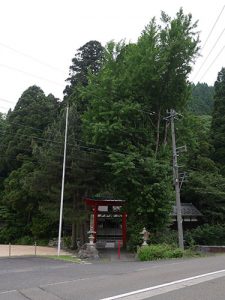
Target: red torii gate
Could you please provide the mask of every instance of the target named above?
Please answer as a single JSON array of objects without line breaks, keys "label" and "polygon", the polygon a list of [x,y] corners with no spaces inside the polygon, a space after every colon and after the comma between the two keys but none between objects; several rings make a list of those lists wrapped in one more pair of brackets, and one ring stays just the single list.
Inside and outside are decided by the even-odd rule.
[{"label": "red torii gate", "polygon": [[[100,206],[112,206],[120,207],[124,206],[125,202],[124,200],[102,199],[84,198],[84,200],[87,206],[90,206],[93,210],[94,217],[93,224],[93,229],[95,232],[95,237],[94,241],[96,242],[97,231],[98,217],[99,214],[106,214],[106,212],[99,211],[98,208]],[[122,217],[122,236],[123,246],[127,245],[126,244],[127,227],[126,223],[127,213],[125,212],[115,211],[117,212],[110,212],[109,214],[121,215]]]}]

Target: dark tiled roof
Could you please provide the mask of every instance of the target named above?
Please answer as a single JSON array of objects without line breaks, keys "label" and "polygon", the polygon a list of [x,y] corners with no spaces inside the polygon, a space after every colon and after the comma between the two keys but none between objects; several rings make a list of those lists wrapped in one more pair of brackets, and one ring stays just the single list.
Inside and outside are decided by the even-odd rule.
[{"label": "dark tiled roof", "polygon": [[[202,216],[202,213],[191,203],[181,203],[181,212],[182,216],[193,217]],[[176,205],[174,205],[173,208],[172,212],[172,216],[176,216],[177,212]]]}]

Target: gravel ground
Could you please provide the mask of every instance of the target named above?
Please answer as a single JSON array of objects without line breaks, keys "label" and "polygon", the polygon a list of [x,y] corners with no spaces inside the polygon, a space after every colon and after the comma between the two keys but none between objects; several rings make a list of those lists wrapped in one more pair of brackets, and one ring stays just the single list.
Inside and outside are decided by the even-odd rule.
[{"label": "gravel ground", "polygon": [[[12,246],[6,245],[0,245],[0,257],[18,256],[31,255],[57,255],[57,248],[51,247],[37,246],[35,251],[35,246],[33,245],[29,246],[23,245],[10,245]],[[65,251],[60,251],[61,255],[65,255],[69,254],[69,253]],[[35,252],[36,250],[36,254]]]}]

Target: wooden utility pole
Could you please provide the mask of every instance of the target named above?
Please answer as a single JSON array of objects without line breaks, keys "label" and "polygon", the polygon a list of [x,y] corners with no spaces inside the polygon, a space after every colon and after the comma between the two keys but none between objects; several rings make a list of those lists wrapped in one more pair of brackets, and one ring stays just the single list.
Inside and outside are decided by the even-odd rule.
[{"label": "wooden utility pole", "polygon": [[178,114],[174,111],[176,110],[171,109],[169,113],[169,116],[164,119],[170,120],[171,128],[172,141],[173,155],[173,175],[175,188],[176,198],[177,219],[178,233],[179,246],[183,251],[184,247],[183,235],[182,216],[181,209],[180,194],[180,190],[179,173],[179,169],[177,159],[178,153],[177,155],[176,138],[175,131],[174,120],[177,115]]}]

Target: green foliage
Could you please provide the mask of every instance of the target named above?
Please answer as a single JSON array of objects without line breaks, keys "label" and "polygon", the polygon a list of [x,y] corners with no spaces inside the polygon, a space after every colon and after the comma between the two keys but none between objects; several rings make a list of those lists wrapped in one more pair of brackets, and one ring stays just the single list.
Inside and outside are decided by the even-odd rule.
[{"label": "green foliage", "polygon": [[150,235],[150,242],[154,244],[168,244],[173,246],[176,247],[178,246],[178,234],[177,230],[173,230],[169,228],[164,229],[166,230],[160,231],[159,231]]},{"label": "green foliage", "polygon": [[225,178],[215,172],[205,172],[202,170],[197,171],[191,171],[189,178],[189,184],[185,188],[185,192],[184,199],[191,199],[194,204],[199,208],[203,215],[203,220],[212,224],[216,224],[219,223],[223,224],[225,220],[225,194],[224,190],[225,186]]},{"label": "green foliage", "polygon": [[195,229],[186,232],[185,237],[187,244],[192,245],[225,245],[225,228],[224,224],[219,224],[211,225],[209,224],[205,224],[200,226]]},{"label": "green foliage", "polygon": [[[22,95],[13,111],[4,118],[0,115],[0,129],[2,137],[0,141],[0,215],[1,221],[0,242],[6,242],[32,236],[36,239],[46,240],[56,235],[59,210],[65,122],[65,104],[70,103],[63,220],[66,237],[72,233],[73,238],[71,246],[74,247],[75,240],[83,236],[87,217],[82,196],[108,191],[116,197],[126,200],[126,210],[128,214],[129,248],[140,244],[140,232],[144,226],[151,232],[153,242],[172,242],[177,239],[171,234],[161,234],[170,221],[170,212],[175,197],[172,184],[171,153],[168,135],[168,127],[163,120],[166,110],[173,108],[184,112],[191,92],[188,76],[199,51],[199,39],[191,15],[184,15],[182,8],[173,19],[163,13],[160,24],[153,19],[143,31],[136,43],[129,44],[109,42],[104,50],[98,41],[91,41],[79,48],[72,61],[63,103],[59,103],[52,95],[46,96],[41,89],[35,86],[28,88]],[[224,181],[220,167],[211,159],[212,147],[209,136],[211,118],[187,114],[177,126],[178,144],[187,144],[189,153],[182,162],[190,171],[190,185],[181,191],[183,199],[193,202],[203,212],[205,220],[212,223],[224,221]],[[211,88],[204,85],[197,85],[193,93],[195,98],[202,99],[209,105]]]},{"label": "green foliage", "polygon": [[225,219],[225,210],[224,177],[221,175],[218,167],[210,157],[213,150],[210,138],[211,116],[194,116],[190,114],[186,114],[182,120],[178,122],[177,135],[179,144],[186,144],[188,151],[185,156],[182,152],[182,157],[179,163],[184,165],[184,170],[188,172],[188,184],[183,185],[181,192],[182,200],[184,202],[191,202],[200,210],[203,215],[201,220],[212,224],[220,222],[223,223]]},{"label": "green foliage", "polygon": [[195,115],[211,115],[213,110],[214,98],[213,100],[214,94],[214,88],[213,86],[209,86],[205,83],[199,83],[199,81],[196,85],[192,84],[191,89],[192,87],[192,94],[189,102],[188,103],[188,111],[192,112]]},{"label": "green foliage", "polygon": [[6,115],[0,112],[0,129],[1,133],[3,129],[4,130],[6,126]]},{"label": "green foliage", "polygon": [[219,72],[217,80],[214,85],[215,89],[215,94],[214,98],[215,100],[212,118],[212,124],[211,133],[212,143],[214,147],[214,152],[212,153],[212,157],[214,161],[218,163],[220,167],[224,168],[225,164],[225,119],[224,115],[225,103],[225,68],[221,68],[223,69]]},{"label": "green foliage", "polygon": [[[58,220],[55,220],[55,218],[52,218],[48,212],[44,213],[40,213],[36,215],[32,218],[31,231],[32,236],[37,240],[43,239],[47,239],[47,240],[54,236],[57,236],[57,230]],[[39,210],[41,210],[41,204],[38,205],[40,205]]]},{"label": "green foliage", "polygon": [[142,247],[139,248],[137,252],[138,258],[142,261],[147,261],[161,259],[175,258],[179,258],[183,256],[184,252],[180,249],[178,248],[174,248],[173,246],[165,244],[159,244],[155,245],[151,245]]},{"label": "green foliage", "polygon": [[[85,139],[98,147],[101,145],[102,152],[101,159],[104,167],[107,167],[108,173],[104,177],[102,185],[110,184],[115,196],[126,199],[126,209],[131,223],[135,223],[138,216],[141,225],[157,231],[169,223],[169,215],[174,197],[171,182],[172,182],[169,155],[162,147],[166,134],[161,123],[161,116],[167,109],[172,107],[180,109],[184,108],[189,94],[187,76],[191,69],[191,64],[197,55],[198,49],[198,36],[195,30],[197,24],[192,24],[191,15],[186,16],[181,9],[172,20],[163,13],[162,24],[157,25],[154,18],[142,33],[136,44],[130,44],[110,42],[106,47],[104,55],[104,65],[96,76],[91,76],[88,86],[80,90],[82,97],[89,100],[89,109],[84,113],[83,118]],[[154,115],[150,114],[151,109],[155,111]],[[132,238],[137,239],[133,233]]]},{"label": "green foliage", "polygon": [[84,45],[77,50],[77,52],[72,60],[72,64],[69,69],[70,69],[69,78],[66,80],[70,83],[66,87],[64,91],[65,96],[67,97],[72,95],[73,91],[80,85],[85,87],[88,83],[88,74],[97,74],[101,66],[102,62],[102,56],[103,48],[101,44],[97,41],[90,41]]},{"label": "green foliage", "polygon": [[39,140],[40,142],[44,136],[43,132],[49,125],[57,114],[58,110],[58,100],[51,95],[45,96],[44,92],[37,86],[32,86],[26,90],[18,101],[14,110],[7,115],[5,122],[5,130],[1,133],[2,137],[0,141],[0,152],[5,155],[0,156],[0,175],[1,179],[0,192],[0,205],[4,208],[5,212],[3,219],[3,228],[1,231],[1,239],[5,242],[9,241],[11,242],[22,236],[31,235],[31,230],[32,219],[38,212],[38,204],[41,196],[34,187],[33,182],[38,161],[35,155]]},{"label": "green foliage", "polygon": [[15,244],[20,245],[34,245],[34,241],[35,242],[33,237],[28,236],[24,236],[20,238],[15,241]]},{"label": "green foliage", "polygon": [[139,247],[143,241],[140,233],[143,229],[141,222],[132,222],[134,221],[129,219],[131,218],[128,218],[127,230],[128,240],[127,245],[127,249],[130,251],[136,251],[138,245]]},{"label": "green foliage", "polygon": [[72,245],[72,243],[71,236],[66,236],[68,237],[63,237],[63,244],[65,248],[70,249],[71,249]]}]

